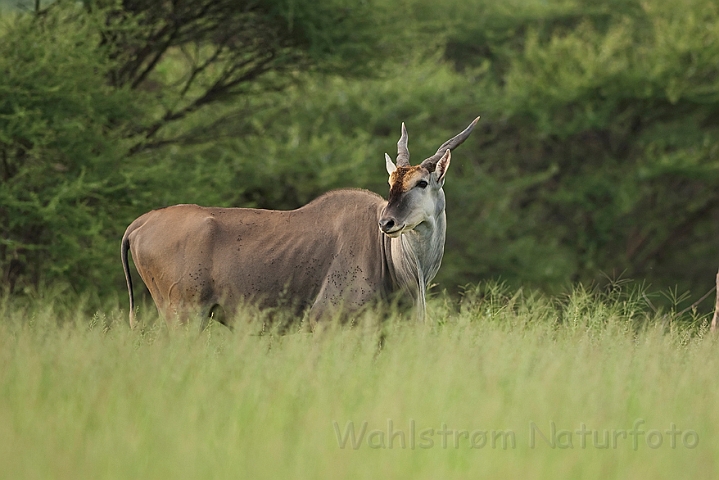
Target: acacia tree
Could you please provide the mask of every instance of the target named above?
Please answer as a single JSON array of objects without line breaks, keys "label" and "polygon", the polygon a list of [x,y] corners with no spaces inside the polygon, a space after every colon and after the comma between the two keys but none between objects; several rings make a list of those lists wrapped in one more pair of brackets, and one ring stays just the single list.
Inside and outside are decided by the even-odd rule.
[{"label": "acacia tree", "polygon": [[[237,107],[225,112],[208,125],[190,130],[179,128],[168,134],[166,127],[209,105],[221,103],[241,97],[256,98],[263,92],[280,91],[297,79],[298,73],[313,69],[344,74],[369,73],[376,59],[388,56],[390,43],[374,31],[390,20],[383,8],[370,2],[323,0],[315,1],[257,0],[179,0],[160,2],[129,0],[110,2],[100,0],[86,4],[89,11],[100,8],[103,13],[106,27],[102,32],[102,41],[115,65],[109,73],[109,83],[116,88],[151,91],[158,97],[159,107],[147,124],[138,127],[133,134],[137,141],[131,153],[172,143],[200,141],[224,124],[228,116],[237,116]],[[248,105],[239,105],[240,111]]]}]

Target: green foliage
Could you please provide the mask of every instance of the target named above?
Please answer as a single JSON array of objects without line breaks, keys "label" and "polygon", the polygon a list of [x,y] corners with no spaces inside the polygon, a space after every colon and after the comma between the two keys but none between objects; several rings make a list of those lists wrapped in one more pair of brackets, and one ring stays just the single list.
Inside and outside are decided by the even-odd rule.
[{"label": "green foliage", "polygon": [[108,241],[114,207],[110,201],[123,186],[122,178],[117,175],[115,166],[122,158],[122,134],[142,111],[125,90],[108,87],[104,76],[108,70],[108,62],[98,43],[94,21],[76,8],[51,14],[41,20],[28,16],[4,18],[0,46],[0,70],[3,74],[0,84],[0,270],[5,285],[11,289],[64,278],[73,283],[80,291],[101,282],[109,270]]},{"label": "green foliage", "polygon": [[[563,280],[598,280],[600,272],[647,279],[661,285],[679,284],[700,293],[711,286],[719,250],[715,239],[719,233],[719,175],[719,131],[716,120],[719,113],[719,10],[714,2],[699,0],[688,2],[528,2],[520,8],[486,7],[480,25],[474,25],[467,7],[455,21],[445,54],[487,99],[483,103],[485,134],[475,158],[476,166],[496,184],[494,212],[505,215],[500,221],[490,212],[486,222],[470,223],[469,218],[482,218],[479,210],[467,216],[460,249],[464,264],[472,266],[460,274],[468,280],[474,280],[473,265],[483,265],[513,281],[530,279],[548,286]],[[483,238],[475,249],[476,238]]]}]

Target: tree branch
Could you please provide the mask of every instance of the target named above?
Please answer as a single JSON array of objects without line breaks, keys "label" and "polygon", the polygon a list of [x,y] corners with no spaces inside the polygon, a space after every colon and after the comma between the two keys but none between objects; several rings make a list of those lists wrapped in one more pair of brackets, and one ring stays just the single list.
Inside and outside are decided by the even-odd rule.
[{"label": "tree branch", "polygon": [[[131,86],[132,89],[136,89],[155,68],[172,44],[178,33],[178,29],[174,29],[167,38],[156,51],[154,56],[139,75],[132,81]],[[138,62],[137,67],[131,74],[135,75],[139,67],[143,62]]]}]

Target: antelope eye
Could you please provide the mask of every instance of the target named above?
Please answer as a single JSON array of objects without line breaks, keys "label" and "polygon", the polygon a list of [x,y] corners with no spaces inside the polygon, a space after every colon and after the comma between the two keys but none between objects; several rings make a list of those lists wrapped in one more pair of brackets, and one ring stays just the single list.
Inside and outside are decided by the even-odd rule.
[{"label": "antelope eye", "polygon": [[423,189],[427,187],[428,185],[428,183],[426,181],[422,180],[418,182],[416,186]]}]

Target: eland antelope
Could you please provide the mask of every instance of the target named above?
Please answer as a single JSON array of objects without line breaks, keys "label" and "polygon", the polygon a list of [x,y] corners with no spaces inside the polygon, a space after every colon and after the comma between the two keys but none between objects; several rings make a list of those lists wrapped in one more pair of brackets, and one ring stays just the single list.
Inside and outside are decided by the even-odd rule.
[{"label": "eland antelope", "polygon": [[245,208],[217,208],[183,204],[150,211],[131,222],[122,239],[121,255],[130,301],[130,325],[134,326],[135,305],[128,259],[128,250],[161,315],[169,322],[173,318],[184,324],[193,315],[201,318],[204,326],[218,307],[224,311],[226,320],[232,319],[243,302],[255,302],[261,307],[288,305],[300,312],[309,310],[310,318],[316,320],[339,311],[353,311],[376,299],[386,299],[395,292],[404,291],[413,297],[419,322],[425,318],[425,290],[439,269],[443,254],[446,232],[444,181],[453,149],[465,142],[478,120],[478,116],[466,129],[440,146],[436,153],[415,166],[410,166],[406,127],[403,122],[395,163],[385,154],[390,189],[387,201],[375,193],[358,189],[342,189],[329,192],[297,210],[279,211]]}]

